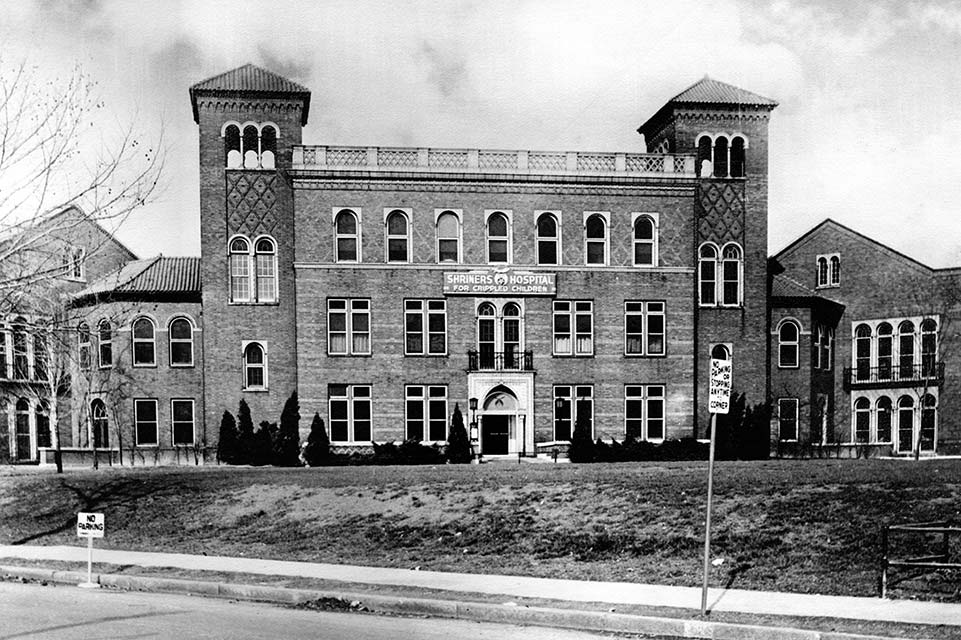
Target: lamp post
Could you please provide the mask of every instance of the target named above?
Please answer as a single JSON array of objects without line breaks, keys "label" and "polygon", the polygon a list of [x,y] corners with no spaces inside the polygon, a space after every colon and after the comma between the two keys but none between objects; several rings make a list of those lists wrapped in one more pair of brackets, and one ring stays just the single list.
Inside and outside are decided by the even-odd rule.
[{"label": "lamp post", "polygon": [[469,434],[471,446],[472,459],[476,459],[480,456],[474,448],[478,445],[479,434],[478,425],[476,419],[476,412],[478,405],[478,399],[472,396],[469,400],[469,408],[471,412],[470,432]]}]

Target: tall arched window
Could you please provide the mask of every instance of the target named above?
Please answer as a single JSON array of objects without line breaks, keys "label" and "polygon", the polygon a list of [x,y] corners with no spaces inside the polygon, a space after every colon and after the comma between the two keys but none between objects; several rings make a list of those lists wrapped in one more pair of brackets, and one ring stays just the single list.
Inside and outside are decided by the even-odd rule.
[{"label": "tall arched window", "polygon": [[828,260],[824,257],[819,257],[817,260],[817,273],[816,278],[817,286],[823,287],[828,285]]},{"label": "tall arched window", "polygon": [[173,367],[188,367],[193,366],[193,327],[190,321],[184,317],[180,317],[172,320],[169,325],[168,330],[170,365]]},{"label": "tall arched window", "polygon": [[832,286],[838,286],[840,281],[840,257],[835,255],[830,258],[830,282]]},{"label": "tall arched window", "polygon": [[634,223],[633,238],[633,243],[634,255],[633,260],[635,266],[657,266],[657,237],[655,220],[650,215],[643,215],[636,218]]},{"label": "tall arched window", "polygon": [[132,328],[133,340],[133,362],[134,366],[156,366],[155,326],[153,321],[145,317],[141,317],[134,321]]},{"label": "tall arched window", "polygon": [[856,378],[860,381],[866,381],[870,379],[871,369],[871,347],[872,333],[870,327],[865,324],[859,324],[855,330],[855,360]]},{"label": "tall arched window", "polygon": [[105,319],[101,319],[98,325],[98,356],[100,368],[107,368],[113,366],[112,349],[112,327],[110,322]]},{"label": "tall arched window", "polygon": [[477,336],[479,357],[479,367],[482,369],[490,369],[494,368],[495,362],[496,347],[495,326],[496,323],[494,306],[489,303],[482,303],[478,309],[478,332]]},{"label": "tall arched window", "polygon": [[44,333],[39,332],[34,334],[33,347],[34,371],[34,379],[42,381],[47,380],[49,364],[49,360],[46,337]]},{"label": "tall arched window", "polygon": [[504,369],[514,370],[518,367],[518,359],[521,348],[520,311],[518,306],[513,303],[509,303],[504,307],[503,314],[503,333]]},{"label": "tall arched window", "polygon": [[[9,341],[6,327],[0,323],[0,379],[6,379],[9,377],[8,366],[10,362],[10,358],[8,353]],[[2,416],[2,412],[0,412],[0,428],[2,428],[3,421]],[[0,404],[0,408],[2,408],[2,404]]]},{"label": "tall arched window", "polygon": [[888,380],[891,378],[893,369],[893,328],[889,323],[885,322],[877,326],[877,372],[879,380]]},{"label": "tall arched window", "polygon": [[224,132],[225,166],[234,169],[241,168],[243,163],[241,149],[241,141],[240,130],[238,126],[234,124],[230,124],[225,127]]},{"label": "tall arched window", "polygon": [[460,263],[460,222],[457,214],[451,211],[445,211],[438,216],[436,223],[437,263]]},{"label": "tall arched window", "polygon": [[921,356],[922,376],[926,378],[936,376],[937,372],[937,324],[932,318],[927,318],[922,321],[921,326]]},{"label": "tall arched window", "polygon": [[714,177],[729,177],[728,139],[724,136],[718,136],[714,142],[714,152],[713,157]]},{"label": "tall arched window", "polygon": [[921,418],[919,435],[920,439],[919,447],[921,451],[931,452],[935,450],[937,415],[937,400],[932,394],[925,394],[922,399],[921,404]]},{"label": "tall arched window", "polygon": [[731,141],[730,150],[730,177],[744,177],[746,173],[745,139],[740,136],[734,136]]},{"label": "tall arched window", "polygon": [[586,264],[593,265],[606,265],[608,261],[608,253],[607,224],[605,218],[599,214],[592,214],[585,220],[585,248]]},{"label": "tall arched window", "polygon": [[267,389],[267,366],[266,353],[263,345],[257,342],[248,343],[243,351],[244,385],[245,389],[252,390]]},{"label": "tall arched window", "polygon": [[230,302],[247,302],[251,301],[250,242],[245,237],[234,237],[229,244],[230,295]]},{"label": "tall arched window", "polygon": [[712,347],[711,352],[711,359],[727,360],[731,359],[731,354],[730,350],[727,345],[721,344],[717,344]]},{"label": "tall arched window", "polygon": [[335,218],[335,262],[359,262],[359,240],[360,236],[358,220],[354,212],[348,209],[342,209]]},{"label": "tall arched window", "polygon": [[913,450],[914,428],[914,398],[905,395],[900,397],[898,401],[898,451],[903,452],[909,452]]},{"label": "tall arched window", "polygon": [[34,417],[38,447],[52,447],[52,437],[50,420],[49,415],[49,406],[46,400],[41,400],[36,403],[34,410]]},{"label": "tall arched window", "polygon": [[870,403],[868,399],[860,396],[854,403],[854,441],[860,443],[867,443],[870,439]]},{"label": "tall arched window", "polygon": [[800,329],[797,323],[791,320],[787,320],[782,323],[778,329],[779,345],[779,352],[778,365],[782,368],[797,368],[799,365],[799,347]]},{"label": "tall arched window", "polygon": [[914,367],[915,329],[914,323],[910,321],[904,321],[899,326],[899,377],[903,380],[909,380],[915,377]]},{"label": "tall arched window", "polygon": [[261,167],[265,169],[274,169],[276,162],[277,133],[275,128],[271,125],[264,125],[261,131],[260,138],[260,145]]},{"label": "tall arched window", "polygon": [[29,379],[28,333],[25,324],[25,319],[21,318],[17,318],[12,328],[13,336],[13,378],[17,380],[25,380]]},{"label": "tall arched window", "polygon": [[19,398],[15,406],[15,434],[16,456],[17,460],[29,460],[33,458],[33,438],[31,429],[30,408],[29,403],[26,398]]},{"label": "tall arched window", "polygon": [[407,216],[403,211],[395,210],[388,215],[386,221],[386,235],[387,261],[405,263],[410,262],[409,242],[409,228]]},{"label": "tall arched window", "polygon": [[699,281],[700,303],[703,306],[715,306],[717,303],[717,286],[718,282],[717,273],[717,267],[719,255],[717,247],[711,243],[705,243],[700,247],[699,254],[699,266],[698,271]]},{"label": "tall arched window", "polygon": [[501,212],[494,212],[487,218],[487,259],[488,263],[509,263],[511,255],[510,226],[507,216]]},{"label": "tall arched window", "polygon": [[704,178],[712,177],[714,175],[713,166],[713,142],[710,136],[706,135],[701,135],[697,141],[697,162],[696,171],[698,176]]},{"label": "tall arched window", "polygon": [[273,239],[269,237],[260,237],[255,244],[255,259],[256,297],[258,302],[267,303],[276,301],[278,297],[277,292],[277,255],[276,246]]},{"label": "tall arched window", "polygon": [[557,219],[552,213],[543,213],[538,217],[536,226],[537,264],[544,265],[555,265],[560,263],[560,249],[559,251],[560,240],[559,227]]},{"label": "tall arched window", "polygon": [[257,127],[253,125],[244,126],[242,137],[243,153],[243,167],[247,169],[259,168],[259,133]]},{"label": "tall arched window", "polygon": [[735,243],[729,243],[723,247],[722,256],[722,297],[721,304],[725,306],[739,306],[741,302],[742,280],[742,254],[740,246]]},{"label": "tall arched window", "polygon": [[91,363],[91,334],[89,326],[86,322],[80,322],[78,326],[78,363],[81,370],[86,370],[90,369]]},{"label": "tall arched window", "polygon": [[876,438],[877,442],[886,443],[891,442],[892,430],[892,418],[893,414],[892,401],[888,396],[883,396],[878,399],[876,407],[877,409]]},{"label": "tall arched window", "polygon": [[91,423],[93,439],[93,447],[97,449],[109,447],[109,423],[106,408],[104,402],[99,399],[94,399],[91,403]]}]

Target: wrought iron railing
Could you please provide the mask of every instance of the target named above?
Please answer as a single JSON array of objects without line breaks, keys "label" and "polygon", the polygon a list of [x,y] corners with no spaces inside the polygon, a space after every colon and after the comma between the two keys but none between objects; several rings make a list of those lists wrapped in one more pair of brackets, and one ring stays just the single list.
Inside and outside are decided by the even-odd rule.
[{"label": "wrought iron railing", "polygon": [[533,371],[533,352],[529,350],[523,351],[502,351],[498,352],[482,350],[469,350],[468,355],[468,372],[485,371]]},{"label": "wrought iron railing", "polygon": [[903,364],[895,362],[890,365],[885,365],[873,367],[861,366],[849,367],[844,369],[843,385],[845,390],[894,387],[895,388],[912,387],[924,385],[937,386],[943,384],[945,367],[944,362],[935,362]]}]

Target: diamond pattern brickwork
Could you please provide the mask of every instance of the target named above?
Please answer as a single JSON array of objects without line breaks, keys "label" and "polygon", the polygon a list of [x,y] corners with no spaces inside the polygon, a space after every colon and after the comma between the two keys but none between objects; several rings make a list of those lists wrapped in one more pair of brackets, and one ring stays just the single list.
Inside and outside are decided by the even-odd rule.
[{"label": "diamond pattern brickwork", "polygon": [[229,234],[241,233],[251,236],[266,234],[276,235],[276,230],[279,220],[276,192],[280,178],[276,172],[233,171],[226,174],[226,205]]},{"label": "diamond pattern brickwork", "polygon": [[719,180],[701,180],[698,187],[697,202],[697,223],[700,242],[711,241],[719,244],[734,241],[744,244],[744,190],[742,184]]}]

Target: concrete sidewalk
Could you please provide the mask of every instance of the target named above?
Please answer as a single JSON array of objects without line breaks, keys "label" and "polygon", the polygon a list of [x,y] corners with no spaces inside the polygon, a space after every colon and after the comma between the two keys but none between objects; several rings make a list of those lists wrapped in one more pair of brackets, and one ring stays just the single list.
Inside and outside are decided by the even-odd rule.
[{"label": "concrete sidewalk", "polygon": [[[583,581],[496,575],[452,573],[401,569],[241,558],[113,550],[94,548],[94,563],[151,567],[172,567],[185,569],[309,578],[354,583],[430,589],[579,602],[594,602],[684,608],[699,612],[701,592],[699,588],[608,582]],[[709,609],[718,611],[787,616],[823,617],[918,624],[961,626],[961,604],[753,591],[734,589],[711,589],[709,593]],[[19,546],[0,545],[0,558],[86,562],[86,547],[60,546]]]}]

